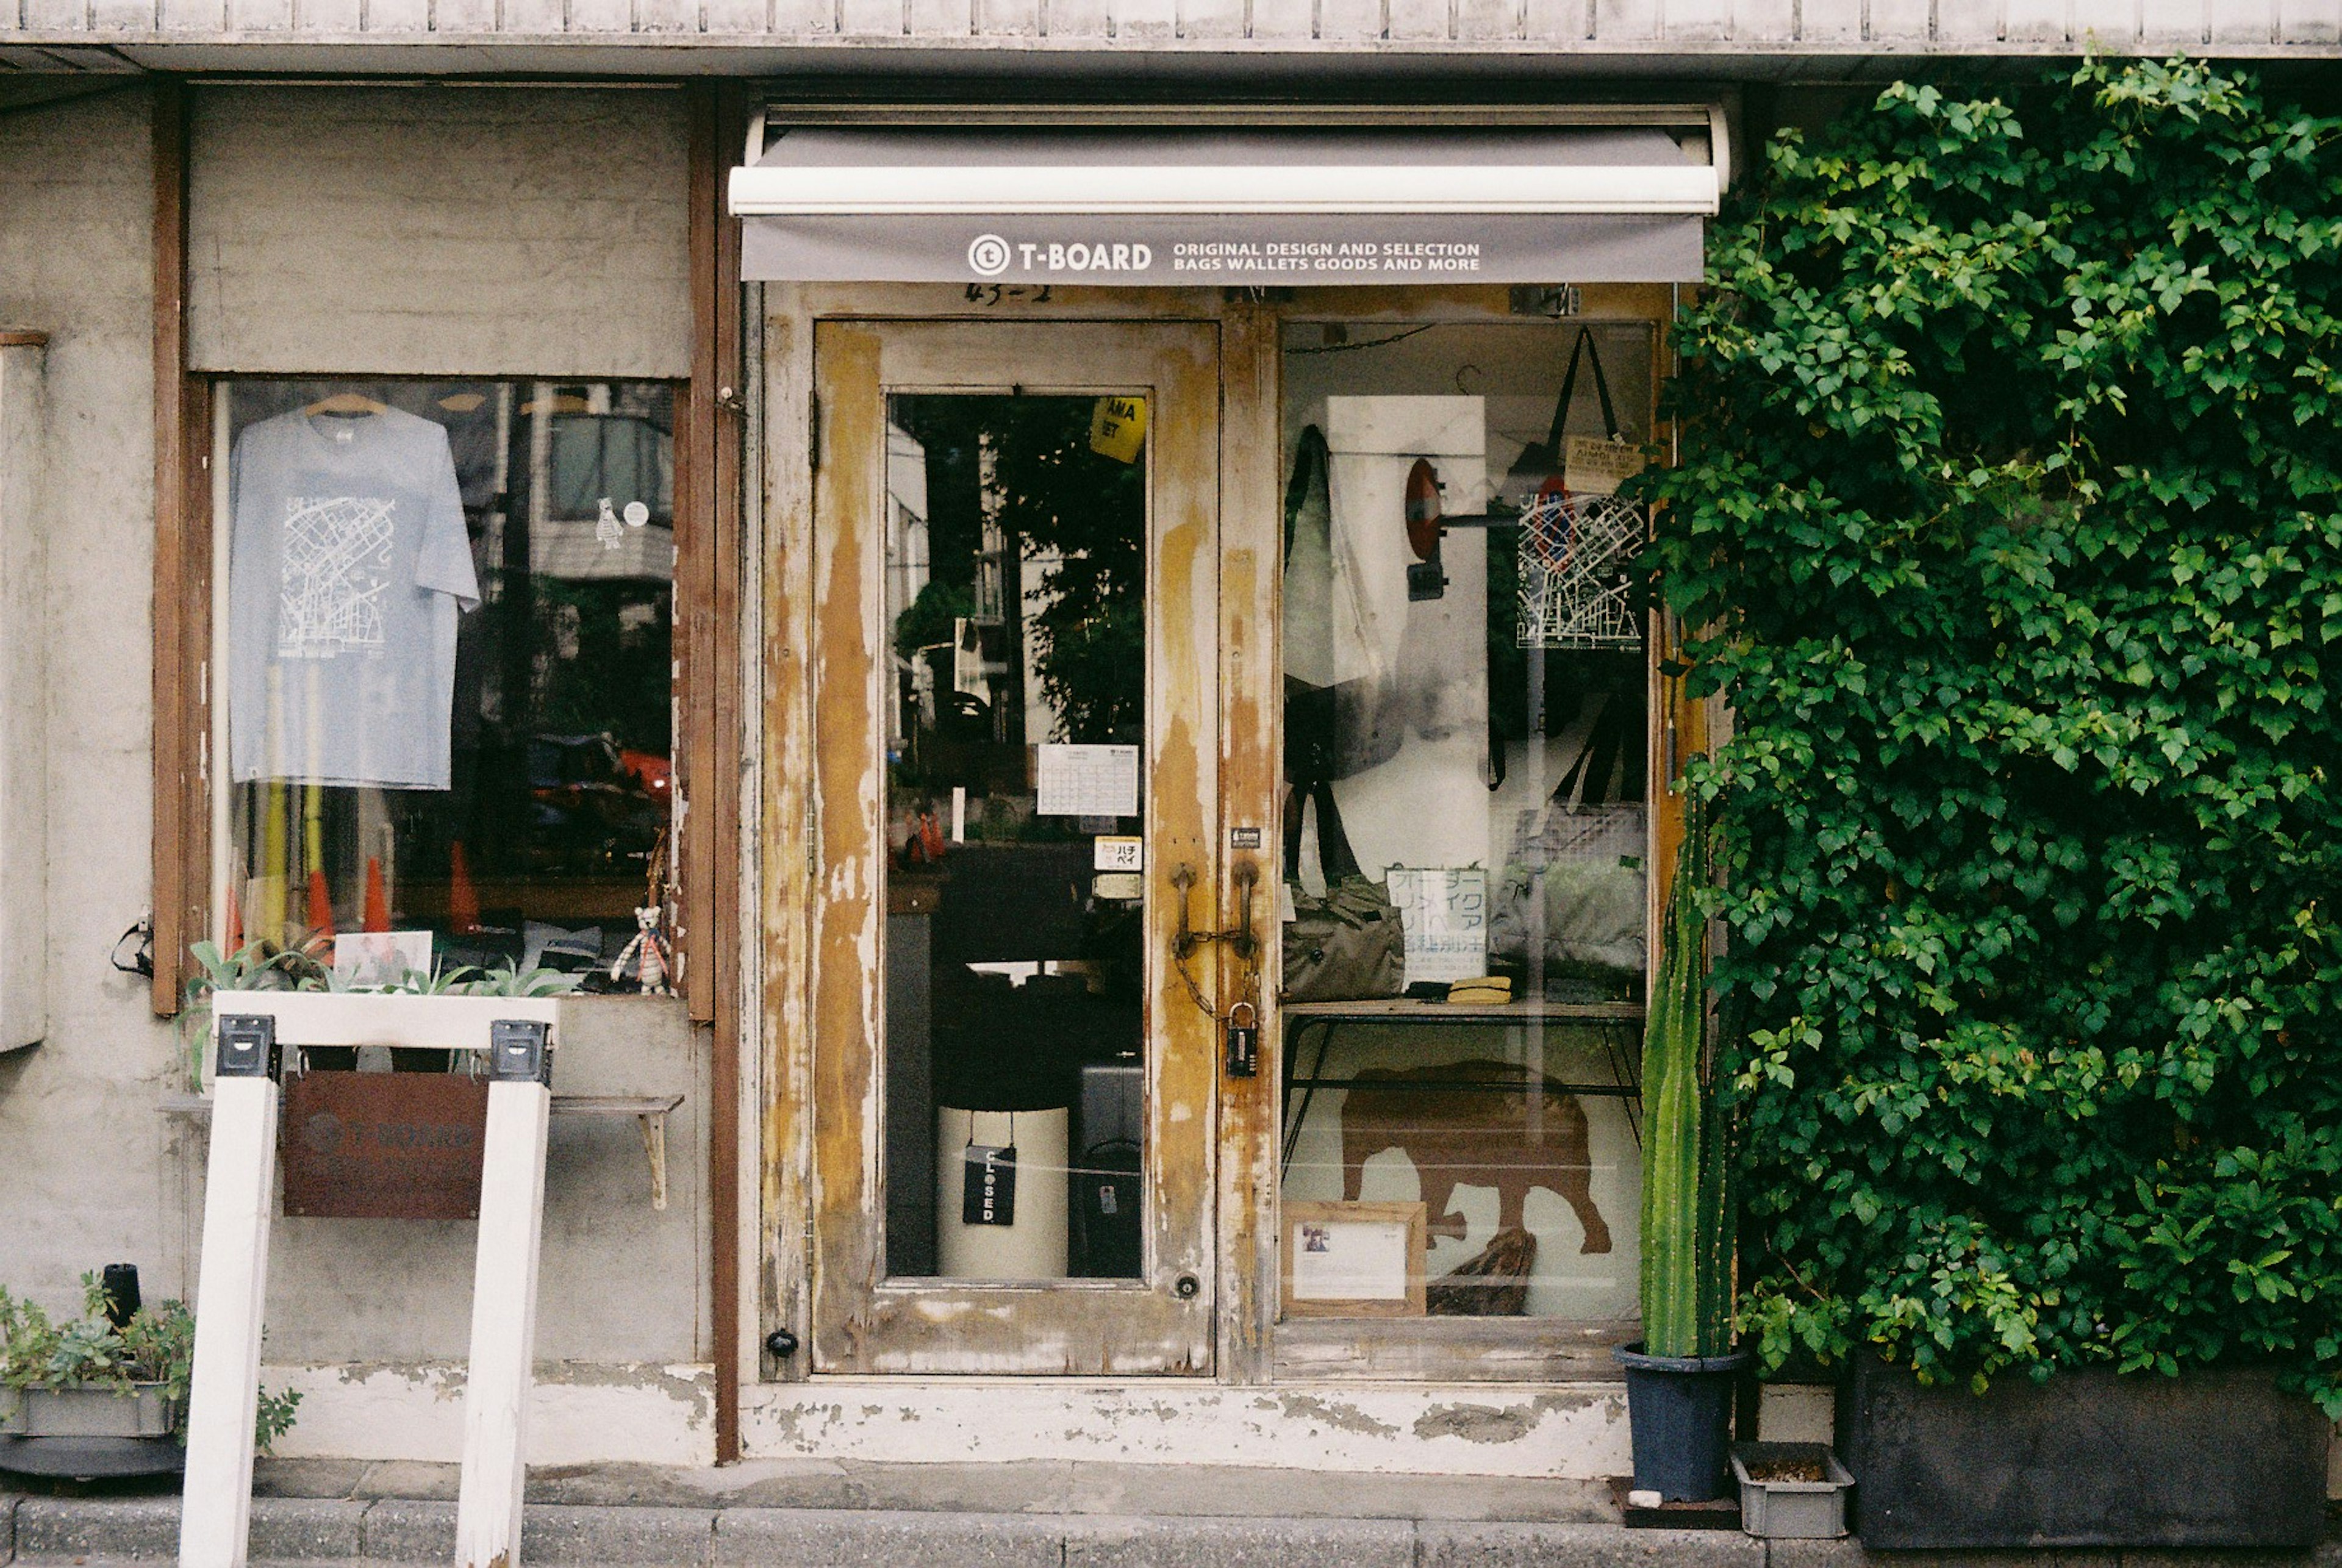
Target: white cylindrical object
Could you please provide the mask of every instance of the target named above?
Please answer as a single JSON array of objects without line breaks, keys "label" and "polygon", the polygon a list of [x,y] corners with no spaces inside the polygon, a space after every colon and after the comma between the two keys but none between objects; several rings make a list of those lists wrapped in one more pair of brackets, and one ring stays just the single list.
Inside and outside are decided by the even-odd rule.
[{"label": "white cylindrical object", "polygon": [[[1014,1281],[1064,1278],[1068,1273],[1068,1174],[1069,1112],[1064,1108],[1013,1112],[973,1111],[947,1106],[937,1109],[937,1272],[944,1278]],[[1008,1225],[964,1223],[966,1149],[971,1146],[1016,1148],[1014,1223]]]}]

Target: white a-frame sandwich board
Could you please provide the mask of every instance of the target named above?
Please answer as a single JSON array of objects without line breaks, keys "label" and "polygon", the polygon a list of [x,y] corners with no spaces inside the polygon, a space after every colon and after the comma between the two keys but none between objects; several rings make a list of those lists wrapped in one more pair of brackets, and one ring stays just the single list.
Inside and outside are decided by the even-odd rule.
[{"label": "white a-frame sandwich board", "polygon": [[562,1004],[553,999],[377,994],[219,991],[213,996],[216,1053],[179,1554],[181,1568],[244,1568],[247,1554],[259,1366],[275,1172],[281,1051],[286,1047],[387,1045],[485,1052],[490,1082],[475,1266],[455,1558],[460,1568],[517,1568],[545,1182],[552,1038]]}]

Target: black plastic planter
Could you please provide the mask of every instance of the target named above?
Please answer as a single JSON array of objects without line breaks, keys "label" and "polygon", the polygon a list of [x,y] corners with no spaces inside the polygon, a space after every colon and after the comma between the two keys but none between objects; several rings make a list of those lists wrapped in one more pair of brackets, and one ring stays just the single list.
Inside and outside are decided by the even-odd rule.
[{"label": "black plastic planter", "polygon": [[1626,1371],[1635,1488],[1658,1492],[1666,1502],[1703,1502],[1725,1496],[1731,1485],[1728,1471],[1731,1419],[1736,1375],[1750,1359],[1748,1351],[1700,1359],[1645,1354],[1638,1341],[1616,1352]]},{"label": "black plastic planter", "polygon": [[1921,1388],[1909,1372],[1860,1357],[1842,1394],[1837,1430],[1839,1455],[1856,1479],[1854,1527],[1870,1548],[1972,1548],[2009,1546],[2307,1547],[2322,1528],[2328,1425],[2308,1398],[2279,1391],[2274,1373],[2244,1369],[2192,1371],[2179,1377],[2092,1370],[2063,1373],[2046,1383],[2006,1374],[1978,1396],[1963,1385]]}]

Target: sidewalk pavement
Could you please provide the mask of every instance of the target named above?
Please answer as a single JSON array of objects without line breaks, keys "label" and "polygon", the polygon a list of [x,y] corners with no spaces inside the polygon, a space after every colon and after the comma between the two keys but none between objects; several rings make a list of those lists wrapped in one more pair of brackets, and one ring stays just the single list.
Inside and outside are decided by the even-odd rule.
[{"label": "sidewalk pavement", "polygon": [[[1862,1568],[1869,1564],[1981,1568],[2171,1568],[2197,1563],[2248,1568],[2342,1568],[2342,1531],[2308,1553],[2029,1552],[1867,1553],[1857,1542],[1758,1542],[1736,1532],[1626,1531],[1607,1516],[1606,1493],[1581,1483],[1099,1464],[896,1466],[754,1463],[717,1471],[618,1466],[533,1471],[524,1523],[523,1563],[550,1568]],[[452,1562],[455,1466],[278,1462],[261,1465],[253,1513],[250,1555],[255,1563],[363,1566]],[[176,1495],[57,1496],[0,1491],[0,1564],[38,1568],[160,1562],[176,1554]]]}]

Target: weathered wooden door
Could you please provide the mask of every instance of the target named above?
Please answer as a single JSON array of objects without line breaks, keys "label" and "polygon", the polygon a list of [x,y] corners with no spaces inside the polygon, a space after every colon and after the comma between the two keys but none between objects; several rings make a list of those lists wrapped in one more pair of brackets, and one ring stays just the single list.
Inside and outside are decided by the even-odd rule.
[{"label": "weathered wooden door", "polygon": [[1206,325],[821,322],[816,331],[814,930],[813,1365],[820,1372],[1202,1373],[1211,1371],[1216,1283],[1210,1220],[1217,1037],[1206,1011],[1211,950],[1175,959],[1185,901],[1196,925],[1211,924],[1217,760],[1217,328]]}]

